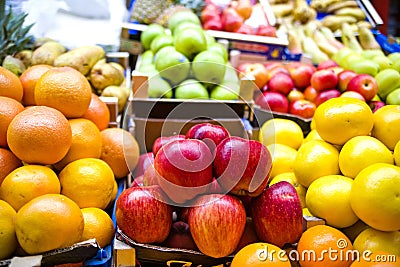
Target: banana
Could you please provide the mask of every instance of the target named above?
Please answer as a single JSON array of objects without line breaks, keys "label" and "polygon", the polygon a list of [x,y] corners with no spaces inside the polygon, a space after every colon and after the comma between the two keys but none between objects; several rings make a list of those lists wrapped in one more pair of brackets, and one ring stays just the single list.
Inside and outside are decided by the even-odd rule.
[{"label": "banana", "polygon": [[341,28],[342,34],[341,38],[343,44],[351,49],[356,52],[360,53],[364,50],[363,49],[355,36],[353,31],[348,23],[343,23]]},{"label": "banana", "polygon": [[348,8],[343,8],[338,10],[334,12],[335,15],[340,16],[350,16],[356,18],[357,21],[361,21],[366,19],[365,13],[360,8],[356,7],[346,7]]},{"label": "banana", "polygon": [[357,22],[357,20],[355,17],[349,16],[344,16],[328,15],[322,19],[322,25],[326,27],[327,27],[333,31],[335,31],[341,28],[342,24],[345,23],[352,24]]},{"label": "banana", "polygon": [[305,36],[302,40],[302,44],[303,50],[305,53],[310,55],[314,63],[319,64],[319,63],[329,59],[328,55],[321,51],[317,44],[315,42],[311,37]]},{"label": "banana", "polygon": [[352,7],[358,7],[358,5],[357,1],[353,0],[349,0],[345,1],[339,1],[331,4],[327,6],[326,11],[326,13],[334,13],[334,12],[343,8]]},{"label": "banana", "polygon": [[367,28],[363,26],[359,26],[358,28],[359,36],[359,41],[363,49],[374,49],[381,50],[381,48],[379,44],[376,40],[372,32]]}]

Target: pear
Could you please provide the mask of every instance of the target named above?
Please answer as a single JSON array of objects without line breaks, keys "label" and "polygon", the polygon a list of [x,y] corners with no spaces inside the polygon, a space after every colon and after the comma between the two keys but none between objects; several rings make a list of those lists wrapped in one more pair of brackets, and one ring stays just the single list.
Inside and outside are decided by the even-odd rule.
[{"label": "pear", "polygon": [[50,65],[54,65],[55,60],[60,56],[66,52],[66,48],[61,44],[55,41],[47,41],[45,43],[35,50],[34,50],[32,55],[31,62],[32,65],[45,64]]},{"label": "pear", "polygon": [[90,72],[89,77],[90,81],[92,85],[98,92],[102,92],[105,88],[111,85],[113,85],[120,86],[124,80],[124,73],[119,69],[113,66],[113,64],[102,62],[104,61],[100,61],[94,65]]},{"label": "pear", "polygon": [[4,59],[2,65],[2,66],[15,74],[15,75],[20,76],[26,69],[26,68],[22,61],[9,55],[7,55]]},{"label": "pear", "polygon": [[22,61],[22,62],[25,66],[27,69],[30,65],[31,67],[31,61],[33,53],[33,51],[31,50],[26,49],[19,52],[15,55],[15,59],[16,58]]},{"label": "pear", "polygon": [[110,97],[117,97],[118,99],[118,111],[119,113],[122,112],[125,106],[129,96],[127,93],[127,90],[123,87],[114,85],[110,85],[105,88],[104,89],[101,93],[101,96]]}]

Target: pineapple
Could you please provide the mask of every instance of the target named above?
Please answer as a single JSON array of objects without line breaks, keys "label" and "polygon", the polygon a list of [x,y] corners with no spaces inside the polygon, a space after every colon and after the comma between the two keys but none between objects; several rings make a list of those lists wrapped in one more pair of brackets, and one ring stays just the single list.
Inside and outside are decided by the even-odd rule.
[{"label": "pineapple", "polygon": [[10,8],[10,12],[1,17],[0,18],[0,64],[2,64],[4,59],[8,55],[14,56],[14,55],[23,50],[29,48],[33,40],[33,36],[27,34],[33,25],[34,24],[24,27],[23,24],[27,14],[14,14]]},{"label": "pineapple", "polygon": [[131,15],[131,19],[136,21],[140,23],[150,24],[154,22],[159,16],[163,11],[167,9],[173,5],[173,1],[171,0],[162,1],[156,0],[136,0],[133,5]]}]

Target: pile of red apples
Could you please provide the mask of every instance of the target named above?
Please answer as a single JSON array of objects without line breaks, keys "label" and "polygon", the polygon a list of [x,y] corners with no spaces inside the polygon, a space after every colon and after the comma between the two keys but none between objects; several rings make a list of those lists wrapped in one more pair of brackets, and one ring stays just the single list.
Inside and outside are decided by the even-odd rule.
[{"label": "pile of red apples", "polygon": [[136,177],[131,186],[123,191],[116,202],[116,221],[119,229],[132,240],[139,243],[154,244],[166,247],[195,250],[214,258],[222,258],[233,254],[248,244],[261,241],[271,243],[282,248],[286,245],[296,243],[302,234],[302,210],[299,197],[293,185],[284,181],[268,186],[272,161],[271,154],[261,142],[230,135],[224,127],[215,124],[201,123],[193,126],[183,135],[164,136],[156,139],[150,152],[142,155],[136,168],[132,175]]},{"label": "pile of red apples", "polygon": [[378,85],[374,77],[367,74],[358,74],[354,71],[342,69],[334,60],[328,60],[320,63],[317,67],[313,65],[300,62],[292,62],[285,64],[281,62],[269,62],[264,64],[258,63],[243,63],[238,66],[238,71],[241,76],[253,77],[256,85],[260,90],[260,93],[255,95],[255,104],[262,108],[273,112],[291,114],[305,119],[309,119],[313,117],[315,110],[320,104],[331,98],[338,97],[350,97],[357,98],[368,103],[373,111],[386,104],[375,97],[378,91]]}]

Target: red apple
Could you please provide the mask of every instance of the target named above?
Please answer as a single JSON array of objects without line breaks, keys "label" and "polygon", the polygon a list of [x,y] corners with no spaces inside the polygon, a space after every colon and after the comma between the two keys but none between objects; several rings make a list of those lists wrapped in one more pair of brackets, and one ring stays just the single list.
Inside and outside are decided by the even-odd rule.
[{"label": "red apple", "polygon": [[355,98],[361,100],[365,102],[365,98],[359,93],[355,91],[346,91],[342,93],[341,93],[340,97],[344,97]]},{"label": "red apple", "polygon": [[234,252],[236,253],[241,249],[247,245],[254,243],[256,243],[260,241],[255,231],[254,224],[251,218],[249,217],[247,217],[247,219],[245,229],[239,242]]},{"label": "red apple", "polygon": [[158,174],[158,183],[170,199],[176,203],[182,204],[200,194],[207,192],[209,185],[212,181],[213,177],[213,172],[212,167],[213,157],[211,152],[207,145],[202,141],[197,139],[186,139],[182,140],[175,140],[168,143],[161,147],[156,156],[154,162],[154,167]]},{"label": "red apple", "polygon": [[338,67],[339,65],[336,61],[329,59],[330,60],[326,60],[319,63],[317,67],[317,70],[327,69],[333,67]]},{"label": "red apple", "polygon": [[364,97],[365,101],[369,101],[373,99],[377,93],[378,91],[378,85],[375,78],[372,76],[368,74],[358,74],[358,75],[352,78],[349,82],[347,86],[347,91],[354,91],[359,93]]},{"label": "red apple", "polygon": [[152,152],[148,152],[148,153],[141,154],[139,157],[138,163],[134,171],[134,177],[140,176],[144,174],[144,172],[148,166],[148,165],[153,163],[154,161],[154,155]]},{"label": "red apple", "polygon": [[298,241],[302,233],[303,228],[302,223],[302,209],[299,197],[296,190],[293,185],[285,181],[281,181],[269,187],[259,196],[253,199],[251,207],[251,215],[258,238],[262,241],[273,244],[281,248],[288,243],[292,244]]},{"label": "red apple", "polygon": [[269,71],[267,68],[267,82],[273,77],[277,74],[280,73],[288,74],[289,76],[289,71],[283,66],[281,67],[277,67],[271,68]]},{"label": "red apple", "polygon": [[386,105],[386,103],[382,101],[369,101],[368,103],[370,107],[373,112],[377,111],[378,109]]},{"label": "red apple", "polygon": [[255,34],[261,36],[277,37],[276,36],[276,28],[274,26],[268,25],[260,25],[257,29],[257,30]]},{"label": "red apple", "polygon": [[117,225],[122,232],[131,239],[136,242],[143,243],[161,243],[166,239],[170,231],[172,223],[172,207],[165,202],[166,198],[159,186],[151,186],[147,187],[131,187],[124,190],[117,199],[115,212]]},{"label": "red apple", "polygon": [[294,82],[295,87],[298,89],[302,90],[308,86],[310,85],[310,81],[313,74],[316,70],[314,66],[310,64],[301,63],[297,66],[292,63],[288,63],[293,65],[291,65],[287,67],[292,78]]},{"label": "red apple", "polygon": [[335,89],[329,89],[321,91],[320,91],[316,97],[313,102],[315,103],[317,107],[324,102],[332,98],[339,97],[341,94],[339,90]]},{"label": "red apple", "polygon": [[289,112],[291,114],[299,116],[306,119],[309,119],[313,117],[316,109],[316,104],[308,100],[300,99],[292,102],[291,101]]},{"label": "red apple", "polygon": [[282,62],[272,61],[267,61],[264,63],[263,64],[267,70],[267,71],[271,71],[272,69],[279,68],[284,68],[285,66]]},{"label": "red apple", "polygon": [[246,214],[242,203],[235,197],[231,195],[215,194],[210,194],[197,197],[189,211],[188,222],[191,234],[197,246],[201,252],[208,256],[216,258],[225,257],[233,253],[239,242],[244,231],[246,222]]},{"label": "red apple", "polygon": [[153,142],[152,151],[154,155],[155,156],[161,147],[167,143],[174,140],[182,140],[186,139],[185,135],[177,134],[178,135],[165,136],[161,136],[159,137]]},{"label": "red apple", "polygon": [[223,27],[224,30],[230,32],[234,32],[240,28],[244,21],[244,20],[237,12],[234,8],[229,7],[225,9],[224,9],[221,16],[221,19]]},{"label": "red apple", "polygon": [[203,23],[208,22],[206,21],[217,19],[215,18],[220,18],[220,12],[219,7],[213,4],[209,4],[208,6],[207,4],[201,12],[200,18]]},{"label": "red apple", "polygon": [[318,91],[320,91],[328,89],[335,88],[338,82],[338,78],[335,72],[331,69],[321,69],[323,70],[318,70],[312,75],[311,80],[310,82],[312,87],[313,87]]},{"label": "red apple", "polygon": [[190,207],[188,206],[184,207],[181,207],[177,213],[177,220],[182,221],[186,223],[188,223],[188,218],[190,210]]},{"label": "red apple", "polygon": [[304,93],[296,89],[292,89],[287,96],[287,98],[289,101],[289,103],[294,102],[292,101],[303,99],[305,98]]},{"label": "red apple", "polygon": [[167,238],[161,245],[165,247],[171,248],[175,248],[193,250],[198,251],[198,249],[192,237],[189,229],[189,225],[186,223],[181,221],[177,221],[172,224],[172,226],[170,232]]},{"label": "red apple", "polygon": [[337,75],[343,71],[345,70],[343,68],[339,66],[337,66],[333,67],[327,68],[334,71],[336,75]]},{"label": "red apple", "polygon": [[158,184],[158,180],[159,178],[157,173],[154,167],[154,164],[150,164],[146,169],[143,175],[143,185],[146,186],[156,185]]},{"label": "red apple", "polygon": [[186,138],[198,139],[204,141],[210,149],[212,153],[213,153],[216,146],[224,139],[230,136],[229,131],[228,133],[227,129],[222,126],[209,123],[202,123],[192,126],[186,133]]},{"label": "red apple", "polygon": [[245,24],[243,24],[234,32],[244,34],[251,34],[249,35],[255,34],[255,32],[253,28],[249,25]]},{"label": "red apple", "polygon": [[311,86],[309,86],[305,89],[303,93],[304,93],[304,95],[305,99],[313,102],[318,94],[318,91],[310,85]]},{"label": "red apple", "polygon": [[238,68],[239,72],[239,76],[242,77],[244,76],[250,79],[254,78],[254,82],[259,89],[263,88],[263,86],[267,83],[267,79],[268,73],[264,65],[260,63],[243,63],[246,65],[240,66],[240,64]]},{"label": "red apple", "polygon": [[276,74],[268,81],[268,85],[269,91],[282,93],[283,95],[287,95],[294,87],[294,83],[290,75],[281,72]]},{"label": "red apple", "polygon": [[357,76],[357,73],[351,70],[344,70],[338,74],[338,89],[342,92],[346,90],[349,82],[353,77]]},{"label": "red apple", "polygon": [[214,172],[219,183],[224,190],[236,195],[243,195],[256,196],[262,193],[268,182],[272,163],[272,158],[270,153],[266,147],[261,142],[254,140],[247,140],[240,137],[235,136],[224,139],[216,148],[214,161],[213,164]]},{"label": "red apple", "polygon": [[140,176],[135,177],[130,186],[131,187],[145,186],[143,184],[143,175],[142,175]]},{"label": "red apple", "polygon": [[289,102],[287,98],[287,97],[280,93],[276,92],[265,91],[256,98],[255,103],[257,105],[266,110],[270,110],[276,112],[287,113],[289,109]]}]

